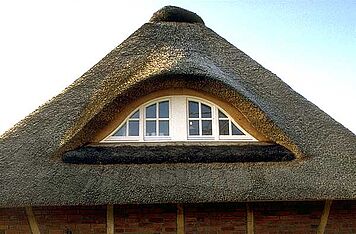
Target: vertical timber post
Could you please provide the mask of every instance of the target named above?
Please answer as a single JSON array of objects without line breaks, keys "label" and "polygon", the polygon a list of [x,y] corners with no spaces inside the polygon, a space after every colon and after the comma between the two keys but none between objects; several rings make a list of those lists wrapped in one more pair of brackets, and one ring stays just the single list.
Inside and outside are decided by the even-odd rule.
[{"label": "vertical timber post", "polygon": [[317,230],[317,234],[324,234],[325,230],[327,224],[330,211],[331,206],[332,204],[332,200],[327,200],[326,199],[325,204],[320,220],[320,223]]},{"label": "vertical timber post", "polygon": [[112,204],[108,204],[107,207],[107,234],[114,234],[114,206]]},{"label": "vertical timber post", "polygon": [[251,203],[246,203],[247,220],[247,234],[254,234],[254,217],[253,208]]},{"label": "vertical timber post", "polygon": [[31,206],[27,206],[26,208],[25,206],[26,213],[30,228],[32,234],[40,234],[40,232],[38,224],[33,213],[32,208]]},{"label": "vertical timber post", "polygon": [[185,232],[185,225],[184,210],[184,206],[181,204],[177,204],[177,234],[184,234]]}]

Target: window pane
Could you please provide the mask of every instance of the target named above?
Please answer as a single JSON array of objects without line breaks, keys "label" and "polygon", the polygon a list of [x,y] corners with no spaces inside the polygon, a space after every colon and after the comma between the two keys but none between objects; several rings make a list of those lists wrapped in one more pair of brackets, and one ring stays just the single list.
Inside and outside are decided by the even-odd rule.
[{"label": "window pane", "polygon": [[147,120],[146,123],[146,136],[156,136],[156,121],[154,120]]},{"label": "window pane", "polygon": [[232,135],[246,135],[239,129],[238,129],[236,125],[231,122],[232,128]]},{"label": "window pane", "polygon": [[129,126],[128,133],[129,136],[139,136],[139,121],[137,120],[129,120],[128,125]]},{"label": "window pane", "polygon": [[228,118],[226,115],[219,110],[219,115],[218,113],[219,118]]},{"label": "window pane", "polygon": [[138,109],[135,113],[130,116],[130,119],[135,118],[139,118],[139,111]]},{"label": "window pane", "polygon": [[197,102],[189,101],[189,118],[199,118],[199,103]]},{"label": "window pane", "polygon": [[189,123],[189,135],[199,135],[199,121],[197,120],[190,120]]},{"label": "window pane", "polygon": [[126,136],[126,123],[121,127],[119,127],[121,128],[112,135],[114,136]]},{"label": "window pane", "polygon": [[202,135],[212,135],[212,121],[210,120],[202,120]]},{"label": "window pane", "polygon": [[219,135],[229,135],[229,120],[219,120]]},{"label": "window pane", "polygon": [[146,118],[156,118],[156,104],[152,104],[154,105],[151,105],[147,107],[146,108]]},{"label": "window pane", "polygon": [[160,120],[159,123],[159,136],[169,136],[169,121],[167,120]]},{"label": "window pane", "polygon": [[162,101],[164,102],[160,102],[159,105],[159,117],[162,118],[168,118],[169,116],[169,102],[167,101]]},{"label": "window pane", "polygon": [[211,107],[204,104],[201,104],[201,108],[202,116],[200,117],[205,118],[211,118]]}]

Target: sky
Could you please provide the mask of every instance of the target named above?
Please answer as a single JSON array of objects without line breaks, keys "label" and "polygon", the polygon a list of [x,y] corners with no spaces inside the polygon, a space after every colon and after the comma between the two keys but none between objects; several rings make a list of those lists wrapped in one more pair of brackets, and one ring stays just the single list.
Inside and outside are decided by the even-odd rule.
[{"label": "sky", "polygon": [[59,1],[39,0],[0,1],[0,135],[48,100],[55,96],[84,73],[143,24],[147,22],[155,11],[166,5],[174,5],[193,11],[202,17],[206,25],[278,76],[295,90],[356,134],[356,1],[302,1],[158,1],[135,1],[103,0],[99,1],[83,0],[63,0]]}]

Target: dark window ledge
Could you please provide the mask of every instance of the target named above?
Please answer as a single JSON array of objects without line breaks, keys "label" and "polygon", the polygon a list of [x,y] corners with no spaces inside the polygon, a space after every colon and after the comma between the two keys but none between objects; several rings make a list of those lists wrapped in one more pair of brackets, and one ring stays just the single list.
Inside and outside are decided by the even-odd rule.
[{"label": "dark window ledge", "polygon": [[206,142],[202,143],[196,142],[182,143],[176,142],[174,143],[126,143],[89,145],[64,153],[62,158],[65,163],[80,164],[148,164],[171,163],[205,163],[222,162],[226,163],[245,162],[273,162],[290,161],[296,158],[294,154],[283,146],[275,144],[256,142],[217,142]]}]

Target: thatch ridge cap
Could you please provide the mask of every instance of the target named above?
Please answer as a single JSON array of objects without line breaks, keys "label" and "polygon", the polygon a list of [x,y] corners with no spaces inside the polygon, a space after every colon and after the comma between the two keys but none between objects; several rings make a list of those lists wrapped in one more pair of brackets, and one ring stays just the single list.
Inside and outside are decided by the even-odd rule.
[{"label": "thatch ridge cap", "polygon": [[200,16],[195,13],[185,9],[175,6],[166,6],[154,13],[149,22],[177,22],[194,23],[203,24],[204,26],[204,22]]}]

